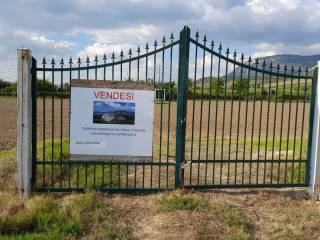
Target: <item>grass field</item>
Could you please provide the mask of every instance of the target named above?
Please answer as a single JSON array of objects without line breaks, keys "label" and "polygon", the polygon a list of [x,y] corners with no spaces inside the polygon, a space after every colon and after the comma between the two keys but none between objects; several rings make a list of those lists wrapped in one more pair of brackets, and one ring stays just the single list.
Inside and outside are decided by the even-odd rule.
[{"label": "grass field", "polygon": [[[261,190],[250,190],[246,189],[234,190],[192,191],[183,190],[145,195],[104,194],[89,191],[84,194],[34,194],[28,201],[17,196],[16,183],[15,138],[16,120],[15,98],[0,98],[0,103],[1,120],[0,125],[1,140],[0,161],[0,239],[147,239],[319,239],[320,225],[320,205],[316,202],[307,199],[305,189]],[[202,125],[206,127],[200,139],[199,132],[194,133],[195,139],[192,152],[197,157],[200,151],[200,158],[204,159],[206,155],[206,143],[212,144],[214,140],[214,128],[207,138],[206,132],[207,120],[208,115],[204,114]],[[288,151],[288,155],[291,159],[294,153],[293,149],[294,143],[302,143],[302,154],[306,155],[306,146],[307,126],[303,135],[296,138],[289,137],[288,147],[281,150]],[[68,134],[67,101],[65,101],[63,128],[63,158],[68,159],[68,142],[65,138]],[[232,137],[230,142],[229,127],[223,139],[226,146],[225,158],[228,158],[229,142],[231,146],[231,157],[235,157],[235,139],[237,128],[232,128]],[[159,155],[159,141],[160,115],[161,105],[157,103],[155,117],[155,140],[154,155]],[[259,142],[262,150],[267,149],[267,158],[271,158],[272,145],[279,151],[280,139],[277,137],[273,145],[273,140],[268,138]],[[163,138],[163,153],[167,151],[167,140],[168,104],[163,104]],[[170,116],[169,155],[174,154],[175,115]],[[192,111],[188,111],[187,134],[188,138],[186,152],[187,156],[191,157]],[[47,127],[46,138],[50,139],[51,115],[50,101],[47,100]],[[218,125],[217,149],[221,149],[222,136],[222,125]],[[256,153],[259,140],[255,126],[252,144]],[[51,141],[46,139],[46,156],[51,159]],[[251,144],[250,138],[245,141],[242,137],[239,143],[239,149]],[[193,164],[194,170],[193,181],[197,182],[198,164]],[[53,159],[60,159],[60,148],[56,146]],[[241,119],[239,131],[240,136],[244,137],[244,126]],[[59,140],[60,132],[54,134],[55,145],[60,146]],[[201,163],[199,170],[202,177],[205,170],[206,165]],[[42,155],[42,143],[40,138],[39,143],[39,160]],[[212,177],[212,169],[209,164],[208,173],[208,182]],[[285,158],[285,152],[279,152],[274,157]],[[196,130],[200,125],[200,118],[195,118]],[[199,116],[200,110],[198,101],[195,116]],[[290,135],[294,132],[295,126],[290,124]],[[300,144],[296,144],[296,154],[300,153]],[[39,119],[42,114],[41,102],[39,102]],[[58,116],[55,121],[58,130],[60,125]],[[204,104],[203,112],[208,113],[208,107]],[[42,136],[40,120],[39,125],[39,137]],[[276,121],[278,130],[280,121],[277,116]],[[131,180],[133,176],[133,168],[129,173]],[[288,175],[291,179],[290,172],[293,166],[290,165]],[[174,102],[171,107],[174,114],[175,108]],[[42,178],[41,169],[39,169],[39,178]],[[61,111],[57,103],[56,112]],[[287,132],[288,123],[283,125]],[[157,175],[155,170],[155,185],[157,181]],[[169,169],[171,179],[173,169]],[[189,177],[188,167],[185,175]],[[59,178],[57,178],[55,184],[59,184]],[[206,180],[200,177],[200,183]],[[250,156],[249,152],[245,151],[246,156]],[[285,145],[286,137],[281,144]],[[199,149],[199,138],[202,143]],[[235,168],[231,167],[231,175]],[[262,151],[261,158],[266,153]],[[229,110],[230,102],[226,106]],[[163,161],[167,157],[163,154]],[[55,173],[59,173],[58,166]],[[189,102],[188,107],[193,109]],[[161,183],[166,184],[163,178]],[[265,117],[262,122],[266,124]],[[49,178],[47,185],[51,184]],[[218,150],[217,155],[222,154]],[[292,105],[293,111],[296,106]],[[242,149],[239,154],[243,155]],[[235,101],[235,112],[237,105]],[[212,147],[210,152],[212,158]],[[279,170],[284,171],[280,166]],[[289,116],[284,114],[285,118]],[[232,120],[237,122],[236,118]]]}]

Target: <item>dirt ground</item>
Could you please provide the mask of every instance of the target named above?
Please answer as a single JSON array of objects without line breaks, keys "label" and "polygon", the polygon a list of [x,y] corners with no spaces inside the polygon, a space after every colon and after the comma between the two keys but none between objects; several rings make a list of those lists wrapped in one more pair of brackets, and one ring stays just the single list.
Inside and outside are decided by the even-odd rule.
[{"label": "dirt ground", "polygon": [[15,147],[16,145],[16,131],[17,119],[16,98],[12,97],[0,97],[0,151],[10,149]]},{"label": "dirt ground", "polygon": [[[203,101],[203,104],[200,100],[195,102],[194,107],[192,101],[188,101],[187,112],[187,130],[186,135],[188,139],[200,139],[212,138],[216,135],[218,137],[240,136],[242,139],[245,134],[248,139],[251,135],[253,130],[254,137],[259,136],[259,129],[261,137],[267,135],[272,138],[274,132],[276,138],[281,134],[284,138],[289,134],[291,138],[295,135],[299,138],[306,138],[308,134],[309,111],[310,105],[301,103],[292,102],[291,106],[287,101],[283,106],[283,114],[282,111],[282,103],[278,103],[276,107],[274,103],[263,102],[261,109],[260,102],[254,103],[249,101],[248,106],[245,101],[241,102],[240,113],[238,115],[239,104],[238,100],[233,102],[229,101],[224,105],[223,101],[219,101],[217,111],[216,110],[216,100],[211,101],[210,114],[210,121],[208,126],[209,110],[209,101]],[[59,139],[62,131],[62,137],[67,137],[69,133],[69,103],[68,99],[63,99],[62,108],[62,119],[61,116],[61,99],[54,99],[54,108],[52,108],[52,100],[48,98],[44,102],[39,97],[37,107],[37,125],[38,139],[51,139],[52,135],[52,127],[54,132],[54,138]],[[14,148],[16,144],[16,98],[10,97],[0,97],[0,151]],[[169,132],[169,138],[174,140],[176,127],[176,102],[170,103],[170,115],[169,112],[169,103],[155,104],[154,123],[154,139],[159,141],[161,134],[162,140],[167,139]],[[54,111],[54,124],[52,124],[52,111]],[[255,109],[254,122],[253,121],[253,109]],[[43,132],[44,126],[46,130],[44,136]],[[261,115],[261,128],[260,125],[260,113]],[[303,109],[305,109],[303,121]],[[162,127],[162,132],[159,131]],[[269,111],[269,118],[267,117]]]}]

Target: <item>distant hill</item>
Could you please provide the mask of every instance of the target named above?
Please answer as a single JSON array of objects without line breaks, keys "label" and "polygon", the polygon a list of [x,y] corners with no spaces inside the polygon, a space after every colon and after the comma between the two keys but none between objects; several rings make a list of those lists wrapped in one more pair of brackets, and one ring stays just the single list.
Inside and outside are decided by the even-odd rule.
[{"label": "distant hill", "polygon": [[313,55],[307,56],[296,55],[288,54],[279,54],[281,55],[276,55],[259,58],[263,61],[264,59],[268,63],[272,62],[275,65],[279,64],[283,67],[284,65],[298,67],[307,68],[305,67],[311,68],[317,64],[318,63],[316,62],[320,60],[320,54]]},{"label": "distant hill", "polygon": [[[266,70],[269,70],[270,63],[272,62],[273,66],[274,66],[273,71],[276,71],[276,67],[278,63],[280,66],[281,71],[279,72],[283,72],[284,66],[287,65],[288,69],[287,71],[290,75],[291,66],[294,66],[295,70],[294,74],[298,74],[297,71],[300,66],[304,72],[306,68],[308,68],[312,70],[314,66],[318,63],[316,62],[320,60],[320,54],[306,56],[289,54],[278,54],[280,55],[276,55],[264,57],[259,58],[259,64],[258,68],[262,68],[262,63],[265,59],[266,63]],[[235,73],[235,77],[240,77],[241,73],[241,69],[240,67],[236,67]],[[243,76],[247,76],[248,74],[248,70],[243,68]],[[205,85],[209,85],[209,79],[207,76],[204,81]],[[228,80],[232,78],[233,74],[233,70],[232,72],[228,73]],[[197,79],[197,85],[201,84],[201,79]],[[225,76],[220,76],[223,77]]]}]

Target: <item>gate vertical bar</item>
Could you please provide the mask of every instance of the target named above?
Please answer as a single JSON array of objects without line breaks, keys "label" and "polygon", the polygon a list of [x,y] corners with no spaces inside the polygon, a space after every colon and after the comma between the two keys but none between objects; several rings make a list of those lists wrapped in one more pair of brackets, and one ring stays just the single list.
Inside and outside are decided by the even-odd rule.
[{"label": "gate vertical bar", "polygon": [[183,177],[184,173],[183,166],[185,159],[185,148],[186,126],[187,98],[188,92],[188,82],[189,60],[190,38],[190,30],[186,25],[180,33],[179,54],[179,59],[178,82],[177,107],[177,120],[176,127],[177,125],[176,136],[176,154],[175,177],[175,188],[179,188],[183,187]]},{"label": "gate vertical bar", "polygon": [[35,187],[36,179],[37,159],[37,73],[36,69],[37,67],[37,63],[36,59],[32,57],[32,67],[31,71],[32,79],[31,85],[32,99],[32,167],[31,184],[31,188]]}]

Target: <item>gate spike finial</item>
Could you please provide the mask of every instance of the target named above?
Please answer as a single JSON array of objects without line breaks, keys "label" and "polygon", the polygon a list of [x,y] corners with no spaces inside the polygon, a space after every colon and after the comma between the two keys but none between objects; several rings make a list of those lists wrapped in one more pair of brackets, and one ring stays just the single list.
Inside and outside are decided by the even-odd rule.
[{"label": "gate spike finial", "polygon": [[137,50],[138,56],[140,54],[141,50],[140,51],[140,46],[138,46]]},{"label": "gate spike finial", "polygon": [[55,61],[54,58],[52,58],[51,65],[55,65]]},{"label": "gate spike finial", "polygon": [[132,55],[132,51],[130,47],[128,54],[130,58]]},{"label": "gate spike finial", "polygon": [[107,58],[106,54],[104,54],[103,57],[103,61],[106,62]]},{"label": "gate spike finial", "polygon": [[228,47],[226,52],[227,58],[229,56],[230,52],[229,47]]},{"label": "gate spike finial", "polygon": [[234,51],[233,58],[236,59],[237,55],[236,51]]},{"label": "gate spike finial", "polygon": [[219,46],[218,50],[219,50],[220,55],[221,54],[222,48],[222,44],[220,42]]},{"label": "gate spike finial", "polygon": [[301,67],[298,68],[298,72],[300,75],[301,71]]},{"label": "gate spike finial", "polygon": [[98,56],[96,54],[94,61],[97,65],[98,62]]},{"label": "gate spike finial", "polygon": [[272,72],[273,66],[272,61],[270,64],[270,69]]},{"label": "gate spike finial", "polygon": [[265,60],[264,59],[262,64],[263,70],[265,68],[266,64]]},{"label": "gate spike finial", "polygon": [[199,37],[199,32],[197,31],[195,35],[196,41],[198,41]]},{"label": "gate spike finial", "polygon": [[252,59],[250,55],[248,61],[250,64],[252,61]]},{"label": "gate spike finial", "polygon": [[44,56],[42,63],[44,65],[46,65],[46,60]]},{"label": "gate spike finial", "polygon": [[213,39],[211,42],[211,49],[213,49],[215,45]]},{"label": "gate spike finial", "polygon": [[204,35],[204,40],[203,38],[204,45],[207,41],[207,39],[206,35]]},{"label": "gate spike finial", "polygon": [[157,40],[155,40],[154,45],[155,49],[158,45]]},{"label": "gate spike finial", "polygon": [[284,68],[284,72],[288,71],[287,70],[287,65],[285,65]]},{"label": "gate spike finial", "polygon": [[146,47],[145,48],[148,53],[149,47],[148,42],[147,44],[146,42]]},{"label": "gate spike finial", "polygon": [[64,63],[64,59],[62,58],[60,62],[60,66],[61,64],[63,67]]},{"label": "gate spike finial", "polygon": [[277,70],[279,73],[280,68],[280,64],[277,64]]},{"label": "gate spike finial", "polygon": [[68,61],[69,65],[72,65],[73,63],[72,57],[70,55],[69,62]]},{"label": "gate spike finial", "polygon": [[115,56],[114,51],[113,53],[112,51],[112,55],[111,58],[113,62],[115,58]]},{"label": "gate spike finial", "polygon": [[173,34],[172,32],[170,36],[171,44],[173,42],[174,38]]},{"label": "gate spike finial", "polygon": [[121,50],[120,55],[121,61],[124,55],[123,54],[123,50]]},{"label": "gate spike finial", "polygon": [[90,62],[90,60],[88,56],[87,55],[86,62],[88,66]]},{"label": "gate spike finial", "polygon": [[255,65],[258,66],[259,64],[259,59],[257,57],[255,60]]},{"label": "gate spike finial", "polygon": [[166,40],[164,35],[162,40],[163,46],[165,46]]},{"label": "gate spike finial", "polygon": [[309,69],[307,66],[305,70],[307,76],[307,73],[308,75]]},{"label": "gate spike finial", "polygon": [[80,66],[81,62],[81,58],[79,56],[77,62]]},{"label": "gate spike finial", "polygon": [[244,59],[244,54],[242,52],[241,56],[241,60],[243,63]]}]

